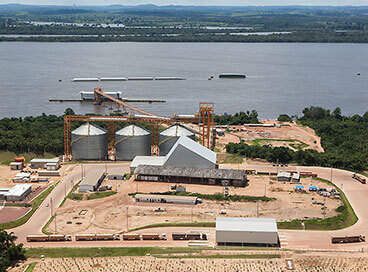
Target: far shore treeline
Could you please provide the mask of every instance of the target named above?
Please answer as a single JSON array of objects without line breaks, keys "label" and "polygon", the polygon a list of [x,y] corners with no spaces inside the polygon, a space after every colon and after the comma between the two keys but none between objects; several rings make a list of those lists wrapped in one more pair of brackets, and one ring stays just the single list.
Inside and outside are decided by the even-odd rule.
[{"label": "far shore treeline", "polygon": [[[229,143],[226,147],[226,152],[252,158],[261,158],[270,162],[291,163],[296,163],[300,165],[323,166],[340,168],[358,171],[368,170],[368,111],[362,115],[343,116],[339,107],[332,111],[319,107],[304,108],[302,117],[291,117],[285,114],[279,116],[278,121],[290,121],[294,118],[297,123],[313,128],[317,135],[321,137],[321,144],[325,151],[321,153],[310,149],[294,151],[286,147],[278,147],[251,145],[244,143]],[[35,117],[30,116],[22,118],[4,118],[0,120],[0,152],[12,152],[19,154],[30,152],[41,155],[47,153],[58,155],[63,155],[63,133],[64,125],[63,116],[41,114],[43,115]],[[257,110],[232,114],[215,115],[214,120],[218,125],[239,125],[253,123],[259,123]],[[74,114],[73,109],[67,108],[65,114],[70,115]],[[76,121],[73,125],[73,129],[82,124]],[[145,128],[150,129],[149,124],[144,124]],[[99,126],[104,127],[105,123],[98,123]],[[118,128],[127,124],[118,124]]]}]

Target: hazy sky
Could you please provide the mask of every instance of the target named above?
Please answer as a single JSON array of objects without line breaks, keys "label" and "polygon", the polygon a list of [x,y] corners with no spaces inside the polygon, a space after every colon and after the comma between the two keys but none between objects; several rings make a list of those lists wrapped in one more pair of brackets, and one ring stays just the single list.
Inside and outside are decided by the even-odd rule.
[{"label": "hazy sky", "polygon": [[368,0],[12,0],[0,0],[0,4],[9,3],[15,3],[39,5],[74,5],[72,4],[81,5],[108,5],[113,4],[132,5],[145,4],[150,3],[158,5],[235,5],[239,6],[256,5],[264,6],[269,5],[338,5],[342,6],[349,5],[368,5]]}]

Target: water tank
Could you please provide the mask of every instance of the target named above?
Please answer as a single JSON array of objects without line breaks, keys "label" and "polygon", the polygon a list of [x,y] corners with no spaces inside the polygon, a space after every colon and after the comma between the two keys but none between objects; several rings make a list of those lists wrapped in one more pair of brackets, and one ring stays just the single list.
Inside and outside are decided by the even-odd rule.
[{"label": "water tank", "polygon": [[181,136],[186,136],[194,140],[195,140],[195,133],[188,128],[182,125],[178,124],[171,126],[166,129],[159,134],[159,142],[161,143],[159,146],[160,152],[160,156],[165,156],[176,142],[179,138]]},{"label": "water tank", "polygon": [[103,129],[95,125],[87,123],[72,131],[71,140],[72,138],[72,155],[73,159],[78,160],[106,160],[108,153],[108,145],[107,132]]},{"label": "water tank", "polygon": [[147,130],[138,126],[134,125],[130,125],[123,128],[117,132],[115,136],[116,150],[116,160],[133,160],[137,156],[151,156],[151,144],[152,140],[151,133]]}]

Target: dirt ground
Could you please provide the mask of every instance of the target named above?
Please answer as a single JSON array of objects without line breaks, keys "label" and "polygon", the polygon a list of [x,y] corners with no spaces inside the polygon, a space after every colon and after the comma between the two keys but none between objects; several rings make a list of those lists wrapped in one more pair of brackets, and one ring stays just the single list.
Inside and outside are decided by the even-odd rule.
[{"label": "dirt ground", "polygon": [[[295,145],[300,145],[300,141],[309,146],[303,147],[301,149],[313,149],[322,152],[324,151],[321,145],[320,137],[315,134],[314,130],[308,127],[304,127],[300,126],[295,123],[289,123],[280,127],[256,127],[234,126],[229,126],[230,132],[226,132],[224,136],[217,136],[216,147],[222,152],[224,151],[226,144],[231,142],[235,143],[239,143],[241,139],[250,144],[253,144],[252,140],[263,139],[266,141],[261,141],[260,144],[270,144],[273,146],[284,146],[296,150]],[[292,140],[299,140],[292,142],[285,142],[266,140],[267,139]],[[262,123],[274,123],[278,125],[280,124],[276,121],[262,121]],[[294,147],[290,145],[294,143]]]},{"label": "dirt ground", "polygon": [[[203,200],[203,204],[191,205],[182,205],[136,202],[128,193],[141,192],[145,193],[156,192],[164,192],[169,190],[170,184],[166,183],[125,181],[105,181],[102,185],[111,184],[114,191],[118,185],[118,193],[106,198],[91,200],[75,201],[68,199],[62,207],[57,209],[57,232],[70,234],[85,233],[107,233],[127,230],[127,220],[129,229],[156,223],[175,222],[213,222],[223,209],[227,213],[222,216],[241,217],[256,217],[258,205],[258,217],[272,217],[279,221],[295,219],[323,218],[321,205],[311,204],[315,201],[326,204],[326,218],[336,215],[335,209],[340,206],[341,200],[324,198],[316,193],[307,192],[303,193],[295,192],[295,184],[278,182],[266,176],[257,176],[251,175],[249,179],[249,185],[244,188],[230,188],[229,194],[233,195],[266,196],[277,200],[266,202],[241,202],[215,201]],[[187,192],[207,194],[223,193],[223,186],[213,186],[185,184]],[[306,178],[301,180],[301,184],[307,188],[311,185],[326,187],[324,183]],[[55,224],[50,224],[49,232],[54,232]],[[164,212],[154,212],[156,208],[164,209]]]},{"label": "dirt ground", "polygon": [[0,208],[0,223],[4,223],[12,221],[17,219],[25,215],[31,208],[29,207],[2,207],[4,208]]},{"label": "dirt ground", "polygon": [[49,271],[150,271],[154,272],[157,271],[192,271],[205,272],[209,271],[220,272],[228,272],[247,271],[251,272],[266,271],[264,272],[273,271],[278,272],[287,271],[287,260],[291,262],[295,268],[293,271],[300,272],[332,272],[336,271],[343,272],[353,272],[368,271],[368,258],[366,253],[332,252],[293,252],[238,250],[203,250],[202,256],[218,254],[234,255],[235,254],[280,254],[281,258],[271,259],[233,259],[179,258],[189,254],[173,254],[179,257],[174,259],[164,258],[165,256],[124,257],[96,258],[65,258],[53,259],[49,258],[42,260],[36,259],[30,260],[16,268],[9,270],[12,272],[19,272],[24,271],[28,264],[34,261],[38,262],[34,270],[36,272],[40,271],[44,272]]}]

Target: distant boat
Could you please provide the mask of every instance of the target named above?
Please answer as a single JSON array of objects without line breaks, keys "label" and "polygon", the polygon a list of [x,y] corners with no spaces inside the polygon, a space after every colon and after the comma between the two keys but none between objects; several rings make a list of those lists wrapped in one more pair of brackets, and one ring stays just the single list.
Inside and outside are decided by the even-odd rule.
[{"label": "distant boat", "polygon": [[219,75],[219,78],[246,78],[246,75],[245,74],[235,73],[223,73]]}]

